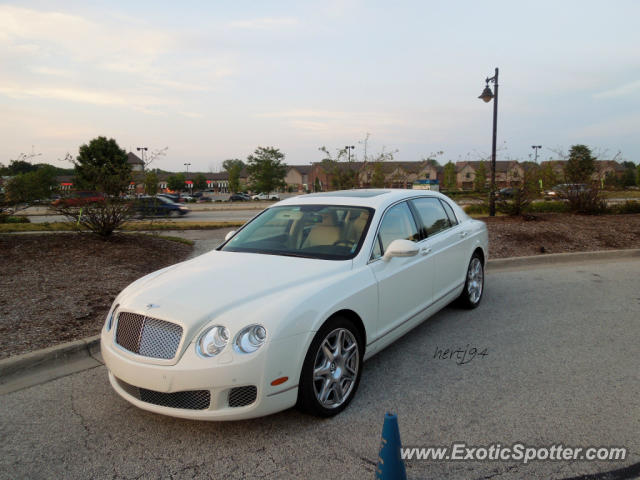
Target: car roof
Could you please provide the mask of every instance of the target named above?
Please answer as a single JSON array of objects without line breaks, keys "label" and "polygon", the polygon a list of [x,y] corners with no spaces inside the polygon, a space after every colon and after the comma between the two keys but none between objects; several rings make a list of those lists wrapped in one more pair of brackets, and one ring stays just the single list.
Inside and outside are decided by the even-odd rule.
[{"label": "car roof", "polygon": [[419,197],[428,197],[447,198],[438,192],[426,190],[398,189],[358,189],[356,190],[345,190],[302,195],[291,197],[276,204],[277,205],[295,205],[318,204],[343,205],[363,206],[377,209],[385,207],[398,201],[405,199]]}]

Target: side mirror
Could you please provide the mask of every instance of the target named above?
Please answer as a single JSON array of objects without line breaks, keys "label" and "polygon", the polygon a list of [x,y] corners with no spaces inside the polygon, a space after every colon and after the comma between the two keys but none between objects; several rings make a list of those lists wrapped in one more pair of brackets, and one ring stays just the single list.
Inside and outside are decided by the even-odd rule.
[{"label": "side mirror", "polygon": [[382,260],[387,261],[394,257],[411,257],[417,255],[419,251],[419,247],[416,243],[409,240],[403,239],[397,239],[392,241],[385,252]]},{"label": "side mirror", "polygon": [[228,232],[225,237],[225,241],[227,241],[235,235],[236,231],[237,230],[232,230]]}]

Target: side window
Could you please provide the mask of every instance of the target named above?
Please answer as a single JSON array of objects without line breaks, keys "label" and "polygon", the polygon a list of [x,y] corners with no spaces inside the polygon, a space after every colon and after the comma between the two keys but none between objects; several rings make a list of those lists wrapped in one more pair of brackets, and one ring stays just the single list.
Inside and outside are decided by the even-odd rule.
[{"label": "side window", "polygon": [[449,219],[439,200],[433,197],[426,197],[412,200],[413,204],[418,212],[424,229],[423,236],[428,237],[448,228],[451,226]]},{"label": "side window", "polygon": [[446,201],[440,200],[449,218],[452,227],[459,223],[452,208]]},{"label": "side window", "polygon": [[419,238],[418,230],[410,210],[406,202],[403,202],[392,207],[386,212],[381,224],[376,242],[379,245],[374,247],[372,258],[377,258],[383,255],[385,251],[393,240],[400,239],[405,239],[413,241],[417,241]]}]

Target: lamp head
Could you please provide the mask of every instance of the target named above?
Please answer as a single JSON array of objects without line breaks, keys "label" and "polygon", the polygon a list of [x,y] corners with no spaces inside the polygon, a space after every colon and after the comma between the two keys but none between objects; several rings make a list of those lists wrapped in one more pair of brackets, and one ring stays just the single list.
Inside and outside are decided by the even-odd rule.
[{"label": "lamp head", "polygon": [[483,100],[486,103],[490,102],[494,97],[493,93],[489,86],[487,84],[486,87],[478,98]]}]

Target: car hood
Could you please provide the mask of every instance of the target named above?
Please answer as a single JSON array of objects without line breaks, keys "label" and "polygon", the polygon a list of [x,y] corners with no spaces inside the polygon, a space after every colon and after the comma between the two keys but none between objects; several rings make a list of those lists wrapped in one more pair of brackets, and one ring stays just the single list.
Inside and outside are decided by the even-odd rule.
[{"label": "car hood", "polygon": [[[213,251],[196,258],[153,273],[134,282],[119,295],[117,301],[122,309],[181,324],[189,336],[193,336],[204,326],[222,312],[230,310],[238,306],[264,298],[286,289],[296,287],[351,270],[353,261],[333,261],[250,253]],[[225,325],[232,330],[246,326],[252,319],[238,318],[235,325]]]}]

